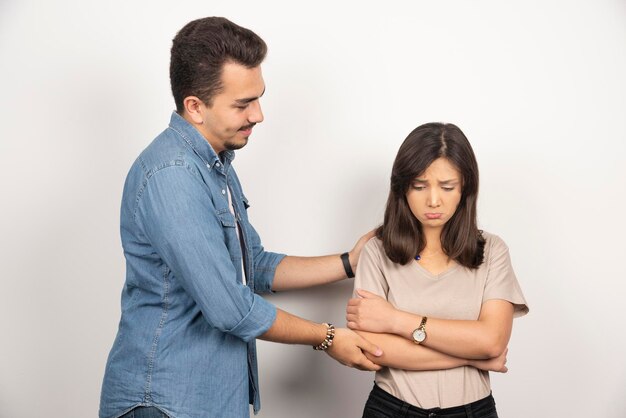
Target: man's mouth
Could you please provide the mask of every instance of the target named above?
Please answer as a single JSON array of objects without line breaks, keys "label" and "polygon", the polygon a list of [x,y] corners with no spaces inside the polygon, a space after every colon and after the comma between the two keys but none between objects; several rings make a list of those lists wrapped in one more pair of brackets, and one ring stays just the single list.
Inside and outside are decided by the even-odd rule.
[{"label": "man's mouth", "polygon": [[245,126],[239,129],[239,131],[243,133],[248,135],[251,133],[252,129],[255,125],[254,123]]}]

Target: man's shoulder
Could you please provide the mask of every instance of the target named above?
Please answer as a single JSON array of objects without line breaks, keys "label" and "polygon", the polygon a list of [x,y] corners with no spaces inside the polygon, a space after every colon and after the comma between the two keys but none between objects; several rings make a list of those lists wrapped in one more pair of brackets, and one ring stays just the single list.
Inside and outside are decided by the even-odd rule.
[{"label": "man's shoulder", "polygon": [[177,132],[168,127],[158,135],[154,139],[140,154],[133,165],[135,169],[140,169],[144,176],[149,177],[160,170],[169,167],[177,166],[189,168],[194,168],[199,164],[192,151]]}]

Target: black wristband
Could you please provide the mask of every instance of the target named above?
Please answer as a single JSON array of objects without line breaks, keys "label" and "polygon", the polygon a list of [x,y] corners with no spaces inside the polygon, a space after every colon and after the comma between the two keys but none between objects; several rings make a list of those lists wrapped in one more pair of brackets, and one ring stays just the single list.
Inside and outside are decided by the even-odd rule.
[{"label": "black wristband", "polygon": [[351,267],[349,257],[349,253],[345,252],[346,253],[341,254],[340,259],[341,257],[346,274],[348,278],[354,278],[354,273]]}]

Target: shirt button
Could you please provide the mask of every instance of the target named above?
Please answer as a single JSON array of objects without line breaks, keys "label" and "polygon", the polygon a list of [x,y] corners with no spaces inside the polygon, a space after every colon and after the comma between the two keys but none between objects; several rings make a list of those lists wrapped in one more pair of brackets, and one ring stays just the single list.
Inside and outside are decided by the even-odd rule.
[{"label": "shirt button", "polygon": [[219,162],[215,164],[217,166],[215,167],[220,167],[220,163]]},{"label": "shirt button", "polygon": [[221,192],[224,196],[226,193],[227,192],[223,189],[222,188]]}]

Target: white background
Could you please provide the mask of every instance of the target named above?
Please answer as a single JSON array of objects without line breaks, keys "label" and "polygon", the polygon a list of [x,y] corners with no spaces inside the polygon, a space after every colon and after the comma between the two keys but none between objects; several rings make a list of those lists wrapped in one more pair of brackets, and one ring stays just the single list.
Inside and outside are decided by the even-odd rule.
[{"label": "white background", "polygon": [[[174,105],[168,86],[169,47],[177,30],[194,18],[220,14],[259,33],[270,47],[263,69],[268,90],[262,101],[266,118],[234,161],[252,207],[250,214],[268,249],[302,256],[347,251],[359,236],[382,221],[392,161],[402,140],[415,126],[432,120],[457,123],[472,142],[481,168],[480,227],[502,236],[510,247],[515,269],[532,311],[515,322],[509,353],[510,373],[492,378],[501,417],[625,417],[626,411],[625,267],[626,93],[626,2],[617,0],[312,2],[123,1],[1,1],[0,15],[0,417],[96,417],[105,360],[117,329],[124,272],[118,222],[123,180],[134,158],[166,125]],[[374,374],[347,369],[307,347],[259,343],[263,407],[260,417],[358,417],[371,386]],[[317,321],[341,322],[352,284],[348,281],[326,287],[271,296],[271,300],[284,309]]]}]

